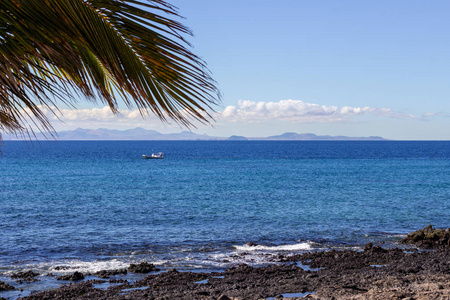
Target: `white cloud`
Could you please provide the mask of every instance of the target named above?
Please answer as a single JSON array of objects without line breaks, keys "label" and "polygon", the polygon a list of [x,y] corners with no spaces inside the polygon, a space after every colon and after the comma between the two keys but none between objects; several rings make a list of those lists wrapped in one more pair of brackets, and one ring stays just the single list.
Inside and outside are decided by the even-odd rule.
[{"label": "white cloud", "polygon": [[[64,109],[56,110],[55,107],[47,108],[43,106],[38,106],[46,116],[53,126],[57,131],[74,129],[79,127],[86,128],[99,128],[101,127],[115,129],[126,129],[138,127],[152,128],[157,129],[172,128],[177,126],[161,122],[159,118],[153,114],[145,115],[143,117],[138,109],[132,110],[119,110],[118,114],[115,115],[108,106],[102,108],[80,109]],[[34,118],[25,117],[24,121],[28,123],[33,130],[38,129],[33,121]],[[26,112],[31,117],[31,110],[27,109],[22,112]]]},{"label": "white cloud", "polygon": [[248,100],[239,100],[237,106],[228,106],[219,114],[222,121],[239,122],[259,122],[265,120],[279,120],[297,123],[312,122],[337,122],[349,120],[351,117],[361,115],[372,115],[396,118],[417,118],[417,117],[396,112],[389,108],[355,107],[344,106],[340,108],[336,106],[330,106],[308,103],[298,100],[282,100],[278,102],[256,102]]},{"label": "white cloud", "polygon": [[[358,117],[364,116],[427,120],[443,114],[425,113],[419,117],[395,111],[391,108],[356,107],[344,106],[322,105],[295,100],[283,100],[276,102],[257,102],[249,100],[239,100],[237,105],[228,106],[213,115],[214,119],[218,121],[217,126],[231,126],[231,123],[262,123],[266,121],[266,125],[275,120],[293,124],[304,123],[326,123],[351,121]],[[126,129],[138,127],[150,128],[158,130],[177,129],[185,129],[173,122],[169,124],[161,122],[154,114],[145,115],[144,119],[138,109],[132,110],[120,110],[118,115],[114,115],[108,106],[102,108],[80,109],[61,109],[56,117],[49,109],[40,106],[57,131],[72,129],[79,127],[88,128],[97,128]],[[206,127],[197,124],[199,129]]]},{"label": "white cloud", "polygon": [[442,112],[438,112],[440,113],[425,113],[421,116],[426,119],[427,119],[431,117],[443,117],[447,118],[450,117],[450,114]]},{"label": "white cloud", "polygon": [[73,110],[65,109],[61,110],[62,119],[69,121],[79,120],[80,121],[108,121],[116,117],[109,108],[110,107],[104,106],[106,107],[100,108]]},{"label": "white cloud", "polygon": [[[67,123],[74,122],[102,122],[106,123],[129,122],[139,122],[144,120],[143,117],[138,109],[132,110],[119,110],[118,114],[114,114],[108,106],[102,108],[80,109],[61,109],[59,113],[55,116],[49,109],[43,109],[43,110],[48,118],[53,121],[60,120]],[[160,120],[155,116],[151,114],[145,117],[146,122]]]}]

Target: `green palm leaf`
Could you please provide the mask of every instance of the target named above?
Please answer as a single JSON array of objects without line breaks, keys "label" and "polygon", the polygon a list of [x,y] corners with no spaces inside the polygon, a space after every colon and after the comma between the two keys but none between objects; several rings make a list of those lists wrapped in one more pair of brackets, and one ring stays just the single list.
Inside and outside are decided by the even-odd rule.
[{"label": "green palm leaf", "polygon": [[185,126],[192,126],[194,120],[206,123],[213,119],[208,112],[220,99],[219,93],[202,60],[191,52],[183,36],[191,33],[186,27],[170,18],[179,16],[173,6],[161,0],[142,1],[134,0],[4,0],[0,9],[0,131],[18,133],[25,132],[33,125],[45,132],[52,129],[44,110],[57,114],[57,103],[73,105],[78,95],[94,102],[98,100],[108,105],[116,113],[118,109],[118,101],[122,100],[129,108],[137,107],[142,115],[153,112],[163,121],[173,120]]}]

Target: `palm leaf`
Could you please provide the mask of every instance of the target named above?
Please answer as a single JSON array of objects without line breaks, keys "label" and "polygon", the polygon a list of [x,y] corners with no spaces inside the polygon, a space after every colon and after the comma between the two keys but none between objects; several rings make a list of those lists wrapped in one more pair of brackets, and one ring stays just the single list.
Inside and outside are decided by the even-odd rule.
[{"label": "palm leaf", "polygon": [[79,95],[90,101],[99,101],[108,105],[116,113],[121,99],[129,108],[137,107],[143,115],[154,112],[162,121],[172,120],[189,127],[196,121],[207,123],[213,120],[208,111],[220,101],[220,95],[203,61],[189,50],[190,46],[182,36],[192,34],[186,27],[171,18],[179,17],[174,7],[162,0],[153,0],[146,2],[139,0],[12,0],[3,2],[0,10],[0,130],[7,132],[25,132],[30,118],[41,131],[48,131],[52,129],[44,110],[57,113],[58,104],[74,104]]}]

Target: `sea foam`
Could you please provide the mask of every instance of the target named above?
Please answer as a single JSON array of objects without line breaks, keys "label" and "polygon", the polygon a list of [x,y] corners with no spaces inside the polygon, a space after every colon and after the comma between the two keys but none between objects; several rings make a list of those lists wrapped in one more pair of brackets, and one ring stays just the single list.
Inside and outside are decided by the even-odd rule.
[{"label": "sea foam", "polygon": [[[66,261],[59,263],[53,263],[49,270],[50,271],[57,274],[62,273],[62,274],[67,273],[72,273],[76,271],[84,273],[94,273],[103,270],[109,270],[127,268],[129,267],[129,263],[120,260],[114,259],[113,260],[101,261],[90,261],[92,262],[75,260],[70,261]],[[56,268],[61,267],[63,268]]]},{"label": "sea foam", "polygon": [[245,252],[254,251],[268,251],[272,252],[281,251],[296,251],[309,250],[313,249],[313,243],[309,241],[305,242],[303,242],[295,244],[290,244],[274,246],[258,245],[254,245],[246,244],[242,246],[234,246],[235,249],[239,251],[247,251]]}]

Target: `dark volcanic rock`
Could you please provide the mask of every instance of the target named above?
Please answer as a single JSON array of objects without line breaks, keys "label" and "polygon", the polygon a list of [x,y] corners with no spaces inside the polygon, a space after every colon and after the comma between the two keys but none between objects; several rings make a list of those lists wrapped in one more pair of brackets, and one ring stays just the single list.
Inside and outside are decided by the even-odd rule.
[{"label": "dark volcanic rock", "polygon": [[101,290],[93,288],[93,284],[90,282],[75,283],[77,284],[65,285],[61,286],[59,289],[46,291],[36,294],[30,295],[24,299],[35,299],[58,300],[81,299],[91,299],[89,300],[98,299],[109,299],[109,297],[105,296],[105,292]]},{"label": "dark volcanic rock", "polygon": [[2,281],[0,281],[0,291],[4,291],[15,290],[15,287],[8,284]]},{"label": "dark volcanic rock", "polygon": [[100,278],[109,278],[110,276],[117,275],[123,275],[127,274],[127,270],[125,269],[116,269],[114,270],[102,270],[95,273],[93,274],[96,276]]},{"label": "dark volcanic rock", "polygon": [[[406,298],[421,299],[450,299],[450,250],[429,251],[406,253],[399,249],[379,249],[371,245],[363,252],[349,251],[334,251],[314,252],[282,257],[283,264],[271,265],[264,267],[253,267],[243,264],[228,269],[223,273],[165,272],[148,276],[132,284],[126,283],[103,290],[93,287],[92,282],[81,282],[62,287],[58,289],[30,295],[24,299],[90,299],[106,299],[110,300],[129,299],[237,299],[265,299],[287,293],[299,293],[316,292],[311,298],[328,299],[400,299]],[[305,271],[291,263],[299,261],[312,267],[321,268],[317,271]],[[140,288],[124,292],[123,289]]]},{"label": "dark volcanic rock", "polygon": [[411,244],[415,245],[420,248],[430,249],[441,248],[450,248],[450,228],[444,229],[436,229],[431,226],[433,225],[427,225],[424,229],[420,229],[407,235],[401,242],[405,244]]},{"label": "dark volcanic rock", "polygon": [[[178,272],[174,269],[163,273],[147,275],[144,279],[131,283],[125,281],[121,284],[112,286],[105,290],[92,286],[96,281],[85,281],[62,286],[57,289],[34,294],[24,298],[28,300],[69,299],[99,299],[118,300],[131,299],[135,300],[146,299],[196,299],[207,300],[220,299],[224,300],[265,299],[272,297],[282,298],[281,294],[290,293],[316,293],[307,298],[325,299],[450,299],[450,247],[438,247],[432,251],[403,251],[399,249],[384,249],[369,243],[364,247],[364,251],[355,251],[347,250],[315,251],[293,255],[279,255],[277,263],[263,267],[254,267],[244,264],[229,268],[223,273]],[[418,235],[430,235],[430,240],[435,241],[445,240],[446,233],[427,227]],[[152,264],[144,263],[130,266],[130,271],[150,272],[156,269]],[[297,265],[296,261],[317,270],[305,270]],[[432,238],[433,232],[438,236]]]},{"label": "dark volcanic rock", "polygon": [[385,253],[389,251],[385,249],[384,249],[379,246],[375,246],[371,243],[369,243],[365,245],[364,250],[366,252],[374,252]]},{"label": "dark volcanic rock", "polygon": [[248,242],[244,245],[253,247],[255,246],[258,246],[258,244],[252,242]]},{"label": "dark volcanic rock", "polygon": [[114,279],[109,279],[109,281],[107,282],[112,283],[125,283],[129,282],[125,279],[120,279],[112,278]]},{"label": "dark volcanic rock", "polygon": [[143,262],[139,264],[130,264],[130,266],[128,269],[128,271],[135,273],[141,273],[143,274],[148,273],[154,271],[159,271],[159,269],[152,264],[150,264],[147,262]]},{"label": "dark volcanic rock", "polygon": [[73,274],[69,275],[63,275],[57,278],[57,280],[61,280],[78,281],[84,279],[84,275],[80,272],[74,272]]},{"label": "dark volcanic rock", "polygon": [[11,278],[16,279],[20,279],[23,281],[27,282],[31,282],[40,281],[34,277],[40,275],[37,273],[35,273],[31,270],[28,271],[15,273],[11,275]]},{"label": "dark volcanic rock", "polygon": [[52,269],[54,270],[58,270],[56,271],[63,270],[73,269],[77,269],[80,267],[75,267],[61,266],[57,266]]}]

